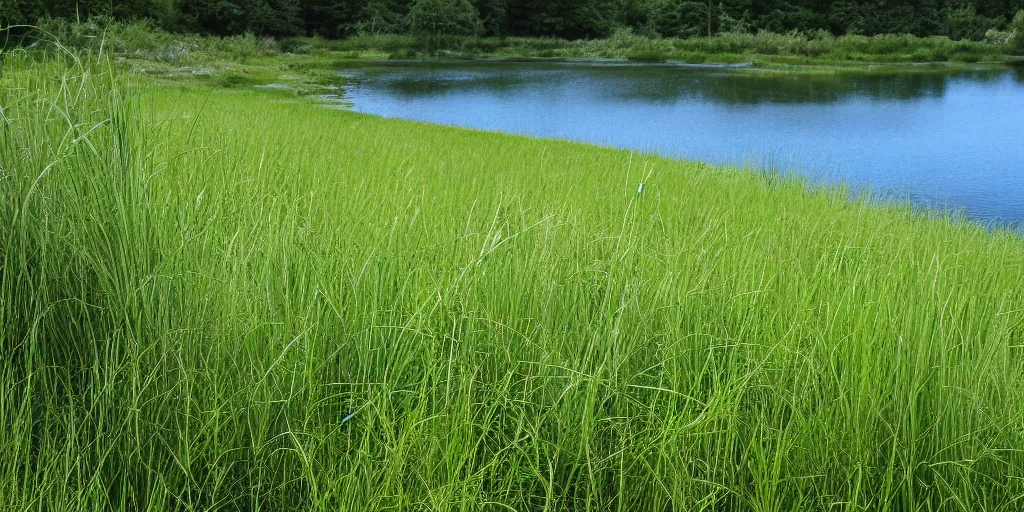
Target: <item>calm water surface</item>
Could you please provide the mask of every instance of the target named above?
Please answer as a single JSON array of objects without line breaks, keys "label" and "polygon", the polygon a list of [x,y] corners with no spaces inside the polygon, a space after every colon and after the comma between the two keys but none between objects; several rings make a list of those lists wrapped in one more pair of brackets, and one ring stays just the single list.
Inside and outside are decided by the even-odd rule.
[{"label": "calm water surface", "polygon": [[839,181],[910,199],[920,205],[959,209],[980,222],[1024,223],[1024,70],[991,69],[966,72],[921,71],[845,76],[764,76],[749,72],[660,66],[496,63],[400,64],[374,66],[346,73],[354,82],[345,90],[356,111],[385,116],[535,136],[568,139],[720,163],[749,164],[799,172],[819,181]]}]

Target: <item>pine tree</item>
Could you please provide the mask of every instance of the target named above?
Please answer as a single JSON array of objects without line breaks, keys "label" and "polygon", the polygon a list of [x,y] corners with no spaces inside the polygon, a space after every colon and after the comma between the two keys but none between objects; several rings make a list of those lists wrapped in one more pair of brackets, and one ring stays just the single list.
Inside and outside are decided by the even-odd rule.
[{"label": "pine tree", "polygon": [[300,0],[268,0],[268,4],[273,14],[272,21],[266,25],[266,34],[276,36],[293,36],[302,33],[303,20],[302,22]]},{"label": "pine tree", "polygon": [[334,0],[301,0],[300,5],[304,32],[308,36],[318,35],[326,37],[333,37],[338,35],[337,30],[339,22],[335,5]]},{"label": "pine tree", "polygon": [[476,6],[480,16],[482,29],[485,34],[496,36],[503,36],[507,34],[507,22],[509,11],[509,0],[477,0]]},{"label": "pine tree", "polygon": [[439,35],[477,35],[480,31],[480,18],[475,6],[468,0],[416,0],[411,6],[406,18],[409,29],[415,33],[428,35],[433,38]]},{"label": "pine tree", "polygon": [[376,34],[395,33],[401,31],[404,17],[398,9],[397,3],[392,0],[368,0],[359,13],[358,20],[355,25],[358,32]]}]

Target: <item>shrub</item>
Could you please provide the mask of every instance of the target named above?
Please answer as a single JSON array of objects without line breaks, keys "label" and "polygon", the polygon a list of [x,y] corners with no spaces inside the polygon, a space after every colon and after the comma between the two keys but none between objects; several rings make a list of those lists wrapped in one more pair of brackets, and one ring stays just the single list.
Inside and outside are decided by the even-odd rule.
[{"label": "shrub", "polygon": [[104,41],[104,37],[111,19],[100,16],[95,16],[84,22],[74,23],[58,18],[40,20],[37,24],[40,41],[46,43],[58,42],[62,45],[70,48],[98,50]]},{"label": "shrub", "polygon": [[663,53],[656,50],[634,50],[627,55],[627,59],[631,61],[655,63],[665,62],[667,60],[667,56]]},{"label": "shrub", "polygon": [[985,34],[985,42],[991,44],[1002,45],[1006,45],[1010,43],[1014,35],[1014,31],[1005,31],[994,29],[989,29]]},{"label": "shrub", "polygon": [[1009,41],[1011,46],[1015,49],[1020,50],[1024,50],[1024,8],[1016,13],[1011,23],[1011,28],[1013,34]]},{"label": "shrub", "polygon": [[249,59],[257,56],[277,53],[279,48],[275,40],[271,38],[261,38],[257,37],[251,33],[247,33],[243,35],[212,39],[214,46],[214,50],[226,54],[234,60],[244,62]]},{"label": "shrub", "polygon": [[259,82],[249,75],[233,71],[226,71],[216,75],[214,78],[214,84],[220,87],[229,88],[248,86],[257,84]]}]

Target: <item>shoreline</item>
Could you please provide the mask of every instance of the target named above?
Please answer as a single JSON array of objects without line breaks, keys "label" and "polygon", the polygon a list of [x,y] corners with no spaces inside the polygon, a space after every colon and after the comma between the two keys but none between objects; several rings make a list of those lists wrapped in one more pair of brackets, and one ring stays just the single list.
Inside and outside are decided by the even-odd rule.
[{"label": "shoreline", "polygon": [[[375,119],[411,123],[441,130],[457,130],[473,133],[522,138],[544,142],[586,146],[596,151],[621,151],[674,162],[680,165],[695,165],[748,174],[759,175],[770,172],[764,168],[733,163],[719,163],[656,151],[649,151],[550,136],[521,134],[492,129],[484,129],[455,124],[447,124],[354,111],[351,99],[343,92],[347,86],[341,86],[323,93],[303,96],[296,95],[297,88],[284,84],[273,83],[232,90],[214,88],[210,92],[265,95],[269,98],[293,97],[297,103],[309,103],[321,108],[340,111]],[[884,209],[909,209],[914,216],[937,222],[948,222],[973,226],[993,234],[1005,232],[1018,236],[1024,236],[1024,221],[1001,218],[984,218],[971,216],[965,212],[963,207],[943,207],[918,203],[910,200],[910,190],[899,190],[862,185],[850,186],[843,177],[837,180],[811,176],[794,169],[778,172],[785,179],[803,182],[809,194],[816,190],[846,190],[845,195],[852,204],[866,198],[873,207]],[[382,61],[379,63],[412,63],[425,61]]]},{"label": "shoreline", "polygon": [[409,65],[467,65],[536,64],[596,66],[649,67],[692,69],[715,69],[740,73],[766,73],[798,76],[868,73],[909,72],[949,72],[1000,69],[1016,69],[1024,65],[1024,58],[989,62],[866,62],[860,61],[824,62],[784,62],[754,58],[739,62],[698,62],[678,60],[649,62],[620,58],[590,57],[552,58],[532,57],[468,57],[450,56],[419,58],[386,58],[373,54],[362,54],[355,56],[347,52],[334,51],[314,54],[277,53],[236,60],[207,55],[196,56],[188,63],[173,63],[136,54],[118,55],[116,61],[131,72],[161,81],[198,84],[224,88],[251,86],[286,85],[303,95],[335,90],[344,84],[344,77],[337,72],[370,66]]}]

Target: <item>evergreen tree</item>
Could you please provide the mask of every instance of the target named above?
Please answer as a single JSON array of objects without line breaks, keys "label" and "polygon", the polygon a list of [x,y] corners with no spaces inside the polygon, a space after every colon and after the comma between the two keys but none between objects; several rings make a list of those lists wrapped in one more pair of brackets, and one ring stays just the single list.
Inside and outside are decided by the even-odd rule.
[{"label": "evergreen tree", "polygon": [[579,0],[570,3],[571,8],[568,15],[566,35],[573,38],[584,37],[605,37],[610,35],[615,26],[617,7],[615,0]]},{"label": "evergreen tree", "polygon": [[256,4],[261,4],[260,11],[264,16],[260,18],[249,18],[249,30],[259,35],[282,36],[292,36],[302,33],[301,5],[298,0],[257,0]]},{"label": "evergreen tree", "polygon": [[15,25],[33,24],[47,13],[46,6],[43,0],[0,0],[0,28]]},{"label": "evergreen tree", "polygon": [[554,36],[569,38],[600,37],[609,35],[614,27],[618,9],[616,0],[512,0],[511,7],[512,26],[519,35]]},{"label": "evergreen tree", "polygon": [[393,0],[368,0],[363,6],[358,15],[358,20],[355,24],[356,31],[374,34],[394,33],[399,32],[403,29],[404,17],[400,9],[400,5]]},{"label": "evergreen tree", "polygon": [[509,11],[509,0],[477,0],[476,7],[480,16],[482,29],[485,35],[498,36],[502,36],[506,35],[508,31],[507,22]]},{"label": "evergreen tree", "polygon": [[651,24],[658,34],[665,37],[693,37],[707,34],[708,4],[704,2],[697,2],[690,0],[662,0],[652,7]]},{"label": "evergreen tree", "polygon": [[304,31],[307,36],[319,35],[325,37],[333,37],[339,35],[337,29],[339,24],[334,0],[302,0],[301,5],[301,13]]},{"label": "evergreen tree", "polygon": [[225,0],[189,0],[182,3],[180,7],[182,12],[181,21],[185,29],[207,34],[226,35],[241,33],[245,31],[245,14],[241,6],[233,1]]},{"label": "evergreen tree", "polygon": [[439,35],[477,35],[480,30],[480,19],[477,10],[469,0],[416,0],[411,6],[406,18],[408,26],[412,32],[428,35],[433,38]]},{"label": "evergreen tree", "polygon": [[150,19],[165,27],[173,25],[177,14],[177,7],[172,0],[121,0],[110,2],[107,14],[117,19],[124,20]]}]

